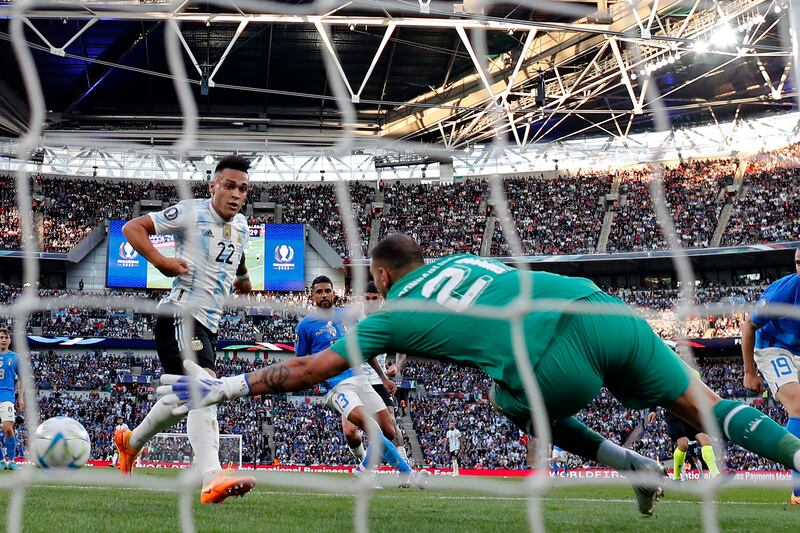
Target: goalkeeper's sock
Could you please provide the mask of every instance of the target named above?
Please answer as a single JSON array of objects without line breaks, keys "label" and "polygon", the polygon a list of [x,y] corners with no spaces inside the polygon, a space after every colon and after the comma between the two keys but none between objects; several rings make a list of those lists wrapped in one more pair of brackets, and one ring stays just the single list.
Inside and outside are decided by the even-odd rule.
[{"label": "goalkeeper's sock", "polygon": [[557,421],[552,424],[552,432],[553,444],[568,452],[606,465],[619,470],[632,470],[634,463],[640,467],[645,463],[655,469],[659,467],[655,461],[616,444],[606,439],[591,429],[574,417],[568,417]]},{"label": "goalkeeper's sock", "polygon": [[[800,438],[800,417],[790,417],[786,426],[787,431],[788,431],[793,435]],[[800,474],[796,469],[792,471],[793,485],[793,492],[794,496],[800,497]]]},{"label": "goalkeeper's sock", "polygon": [[714,449],[712,445],[706,445],[701,447],[701,454],[704,461],[708,467],[709,473],[712,478],[717,476],[720,472],[716,463],[716,459]]},{"label": "goalkeeper's sock", "polygon": [[[406,461],[403,460],[394,444],[384,436],[381,433],[381,437],[383,445],[383,452],[382,457],[387,463],[402,473],[408,473],[412,470]],[[373,459],[369,450],[373,450],[373,444],[369,448],[367,455],[361,464],[361,468],[368,469]]]},{"label": "goalkeeper's sock", "polygon": [[674,464],[673,477],[674,480],[680,480],[681,476],[682,469],[684,465],[686,456],[686,452],[676,448],[674,452],[674,456],[673,461]]},{"label": "goalkeeper's sock", "polygon": [[14,462],[16,455],[16,439],[14,435],[10,436],[6,436],[5,440],[6,458],[7,462]]},{"label": "goalkeeper's sock", "polygon": [[173,415],[172,412],[175,406],[165,404],[163,398],[157,401],[150,410],[143,421],[133,430],[128,444],[136,450],[141,450],[148,441],[158,433],[170,428],[184,418],[184,415]]},{"label": "goalkeeper's sock", "polygon": [[633,463],[651,463],[657,467],[657,463],[653,460],[643,456],[634,451],[618,445],[608,440],[604,440],[600,445],[597,451],[595,458],[590,458],[618,470],[633,470]]},{"label": "goalkeeper's sock", "polygon": [[780,463],[789,469],[800,470],[800,439],[789,432],[763,413],[740,402],[729,400],[721,400],[713,407],[713,413],[725,437],[748,450],[764,457]]},{"label": "goalkeeper's sock", "polygon": [[195,463],[200,471],[204,483],[210,481],[221,469],[219,458],[219,428],[217,418],[217,405],[212,405],[192,410],[187,414],[187,435],[195,455]]},{"label": "goalkeeper's sock", "polygon": [[364,447],[362,442],[356,448],[350,447],[351,452],[356,458],[359,462],[363,462],[366,457],[366,451]]}]

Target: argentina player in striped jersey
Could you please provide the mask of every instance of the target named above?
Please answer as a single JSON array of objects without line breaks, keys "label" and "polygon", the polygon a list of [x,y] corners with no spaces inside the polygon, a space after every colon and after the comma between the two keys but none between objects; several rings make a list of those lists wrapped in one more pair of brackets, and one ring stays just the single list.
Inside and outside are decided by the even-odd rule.
[{"label": "argentina player in striped jersey", "polygon": [[[240,212],[247,199],[249,162],[238,156],[229,156],[219,162],[210,185],[211,198],[184,200],[162,211],[138,217],[125,224],[123,232],[131,246],[163,274],[174,278],[171,291],[159,302],[159,307],[173,310],[172,316],[159,315],[154,331],[157,353],[166,373],[183,373],[182,351],[187,348],[193,351],[198,364],[191,366],[192,374],[198,377],[216,377],[215,352],[218,326],[225,302],[232,290],[241,293],[250,293],[251,285],[245,262],[245,251],[249,235],[247,220]],[[201,503],[220,503],[230,496],[240,496],[251,490],[256,481],[251,477],[235,477],[228,471],[221,468],[219,457],[219,430],[216,408],[205,407],[190,411],[187,416],[187,434],[203,479]],[[170,407],[160,401],[155,404],[142,422],[131,431],[126,428],[116,429],[114,439],[119,455],[119,469],[126,474],[131,474],[137,456],[152,437],[179,422],[184,417],[172,415]],[[175,257],[165,257],[152,245],[150,238],[154,235],[173,235],[175,244]],[[190,306],[193,323],[193,338],[185,339],[183,324],[185,306]]]}]

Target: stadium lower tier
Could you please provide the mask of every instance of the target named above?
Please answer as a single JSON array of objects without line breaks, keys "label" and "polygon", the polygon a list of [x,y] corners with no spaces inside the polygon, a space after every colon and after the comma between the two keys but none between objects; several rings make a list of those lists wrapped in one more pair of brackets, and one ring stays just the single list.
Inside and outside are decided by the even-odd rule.
[{"label": "stadium lower tier", "polygon": [[[475,369],[411,360],[406,367],[403,378],[416,381],[417,387],[398,408],[405,446],[418,465],[449,468],[452,460],[444,435],[452,421],[462,433],[459,465],[463,468],[525,469],[532,458],[527,438],[504,417],[494,411],[488,402],[489,378]],[[119,377],[134,372],[141,375],[157,374],[158,364],[154,358],[130,355],[50,353],[34,355],[33,364],[35,379],[39,387],[39,405],[41,419],[62,415],[77,419],[85,426],[92,440],[92,460],[110,460],[113,454],[112,431],[119,417],[132,427],[144,418],[154,399],[154,390],[151,384],[121,384]],[[221,405],[219,409],[220,433],[242,436],[242,463],[294,465],[350,465],[355,462],[342,436],[340,417],[325,406],[321,394],[310,391],[304,396],[278,396],[249,398]],[[579,416],[587,425],[613,441],[664,461],[672,457],[674,448],[661,416],[653,426],[645,424],[646,413],[627,409],[604,390]],[[724,397],[739,397],[742,365],[736,360],[711,360],[700,367],[707,383]],[[779,466],[729,444],[726,451],[727,467],[739,470],[781,470]],[[155,442],[148,451],[148,461],[183,462],[192,457],[187,442]],[[217,360],[220,374],[229,375],[250,371],[266,363],[241,358]],[[781,423],[787,421],[783,408],[769,399],[758,399],[753,403]],[[24,419],[17,414],[18,455],[24,455],[27,441]],[[596,464],[572,457],[568,460],[572,467],[593,468]],[[239,462],[238,445],[225,454],[223,462]],[[181,423],[170,431],[185,434],[185,423]]]}]

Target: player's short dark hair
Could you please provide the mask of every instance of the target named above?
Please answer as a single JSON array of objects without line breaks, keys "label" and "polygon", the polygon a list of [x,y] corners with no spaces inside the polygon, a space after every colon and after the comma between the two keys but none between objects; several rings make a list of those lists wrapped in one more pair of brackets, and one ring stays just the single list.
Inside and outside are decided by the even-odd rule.
[{"label": "player's short dark hair", "polygon": [[242,156],[236,155],[229,155],[219,161],[214,171],[215,175],[226,169],[230,169],[248,173],[250,168],[250,162]]},{"label": "player's short dark hair", "polygon": [[316,285],[325,283],[329,284],[333,287],[333,284],[331,280],[328,276],[322,275],[315,277],[311,284],[312,290]]},{"label": "player's short dark hair", "polygon": [[9,329],[4,327],[0,327],[0,333],[4,333],[8,336],[11,337],[11,333]]},{"label": "player's short dark hair", "polygon": [[393,270],[401,269],[410,266],[419,266],[424,264],[423,251],[413,238],[404,234],[396,233],[389,235],[383,239],[376,245],[371,254],[372,260],[383,264]]},{"label": "player's short dark hair", "polygon": [[366,288],[365,293],[377,293],[379,292],[376,285],[374,281],[369,281]]}]

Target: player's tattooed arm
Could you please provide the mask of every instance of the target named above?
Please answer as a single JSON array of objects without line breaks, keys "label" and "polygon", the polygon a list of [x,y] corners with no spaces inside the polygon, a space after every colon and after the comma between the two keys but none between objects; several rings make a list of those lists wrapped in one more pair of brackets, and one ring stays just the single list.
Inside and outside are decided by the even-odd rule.
[{"label": "player's tattooed arm", "polygon": [[349,367],[348,362],[332,350],[327,349],[312,357],[300,357],[266,367],[246,375],[246,379],[250,389],[250,395],[257,395],[306,390],[316,384],[340,373]]},{"label": "player's tattooed arm", "polygon": [[248,381],[252,394],[277,393],[286,392],[285,384],[289,377],[291,372],[284,364],[275,364],[249,374],[248,375]]}]

